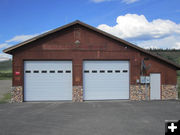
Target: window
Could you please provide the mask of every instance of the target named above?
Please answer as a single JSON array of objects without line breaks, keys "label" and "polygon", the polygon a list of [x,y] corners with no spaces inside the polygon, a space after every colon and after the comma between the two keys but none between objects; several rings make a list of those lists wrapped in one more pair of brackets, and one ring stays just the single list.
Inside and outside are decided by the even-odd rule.
[{"label": "window", "polygon": [[58,73],[63,73],[63,70],[58,70]]},{"label": "window", "polygon": [[127,73],[129,71],[127,70],[123,70],[123,73]]},{"label": "window", "polygon": [[100,70],[100,73],[105,73],[105,70]]},{"label": "window", "polygon": [[46,70],[42,70],[41,73],[47,73],[47,71]]},{"label": "window", "polygon": [[115,73],[120,73],[120,70],[115,70]]},{"label": "window", "polygon": [[113,71],[112,70],[108,70],[107,73],[112,73]]},{"label": "window", "polygon": [[66,70],[66,73],[71,73],[71,71],[70,70]]},{"label": "window", "polygon": [[89,70],[84,70],[84,73],[89,73]]},{"label": "window", "polygon": [[49,73],[55,73],[55,70],[50,70]]},{"label": "window", "polygon": [[39,71],[38,70],[34,70],[33,73],[39,73]]},{"label": "window", "polygon": [[31,73],[31,71],[30,70],[26,70],[25,73]]},{"label": "window", "polygon": [[97,73],[97,70],[92,70],[92,73]]}]

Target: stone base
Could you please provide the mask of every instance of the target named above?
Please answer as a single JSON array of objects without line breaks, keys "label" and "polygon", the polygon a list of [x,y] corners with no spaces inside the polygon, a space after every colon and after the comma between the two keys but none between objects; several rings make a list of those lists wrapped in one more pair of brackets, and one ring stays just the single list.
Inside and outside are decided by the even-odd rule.
[{"label": "stone base", "polygon": [[22,86],[14,86],[13,88],[12,86],[11,97],[11,103],[15,102],[19,102],[17,103],[22,102],[23,102],[23,93],[22,89],[23,91]]},{"label": "stone base", "polygon": [[149,100],[150,87],[151,86],[147,85],[147,89],[145,85],[138,84],[140,85],[131,85],[130,88],[130,100]]},{"label": "stone base", "polygon": [[[147,89],[145,85],[138,84],[140,85],[130,85],[130,100],[149,100],[150,94],[150,85],[147,85]],[[161,88],[161,99],[163,100],[174,99],[178,99],[177,85],[162,85]],[[13,88],[12,86],[11,97],[11,103],[16,102],[23,102],[23,91],[22,86],[14,86]],[[83,90],[82,86],[73,86],[73,96],[72,98],[73,102],[83,102]]]},{"label": "stone base", "polygon": [[73,86],[73,102],[83,102],[83,90],[82,86]]},{"label": "stone base", "polygon": [[173,99],[178,99],[178,93],[176,85],[162,85],[162,100]]}]

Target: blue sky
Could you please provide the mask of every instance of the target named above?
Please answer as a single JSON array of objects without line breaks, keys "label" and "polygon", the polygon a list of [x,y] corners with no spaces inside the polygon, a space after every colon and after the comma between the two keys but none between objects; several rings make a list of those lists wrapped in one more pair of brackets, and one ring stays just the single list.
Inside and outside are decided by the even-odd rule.
[{"label": "blue sky", "polygon": [[0,60],[5,59],[11,57],[5,54],[1,51],[6,48],[28,39],[47,31],[58,27],[71,22],[77,19],[107,32],[136,44],[137,45],[144,48],[173,48],[180,49],[180,0],[113,0],[0,0]]}]

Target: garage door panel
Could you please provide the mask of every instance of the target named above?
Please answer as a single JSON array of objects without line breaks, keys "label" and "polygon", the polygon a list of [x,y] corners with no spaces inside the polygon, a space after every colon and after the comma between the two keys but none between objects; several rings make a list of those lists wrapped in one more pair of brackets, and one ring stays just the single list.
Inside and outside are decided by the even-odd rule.
[{"label": "garage door panel", "polygon": [[24,100],[27,101],[36,101],[63,100],[72,100],[72,62],[70,61],[25,61],[24,64],[25,68],[24,79]]},{"label": "garage door panel", "polygon": [[127,61],[84,61],[83,66],[83,81],[84,95],[84,99],[87,100],[95,100],[114,99],[129,99],[129,62]]}]

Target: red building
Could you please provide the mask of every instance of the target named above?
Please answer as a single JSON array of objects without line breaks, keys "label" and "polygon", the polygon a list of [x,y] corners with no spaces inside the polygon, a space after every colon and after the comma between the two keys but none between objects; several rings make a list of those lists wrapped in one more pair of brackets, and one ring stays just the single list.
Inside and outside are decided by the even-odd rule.
[{"label": "red building", "polygon": [[38,36],[4,50],[4,52],[13,55],[13,94],[12,101],[16,102],[27,101],[41,101],[64,100],[82,101],[85,100],[107,100],[118,99],[141,100],[152,100],[177,99],[177,83],[176,70],[180,70],[180,66],[161,57],[153,54],[133,44],[93,27],[79,21],[76,21]]}]

